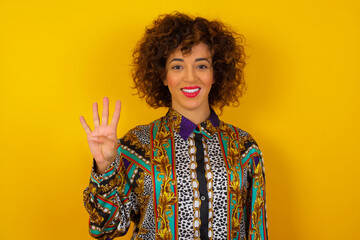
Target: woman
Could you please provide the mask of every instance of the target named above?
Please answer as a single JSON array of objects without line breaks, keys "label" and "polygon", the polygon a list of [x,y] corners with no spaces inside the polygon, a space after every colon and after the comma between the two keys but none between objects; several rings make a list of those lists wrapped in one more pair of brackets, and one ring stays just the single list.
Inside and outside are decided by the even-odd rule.
[{"label": "woman", "polygon": [[246,132],[238,128],[220,121],[212,107],[223,107],[237,101],[244,88],[243,73],[245,55],[242,46],[235,40],[237,35],[226,28],[222,23],[201,18],[192,18],[184,14],[176,13],[161,16],[150,26],[134,52],[133,78],[140,97],[144,98],[151,107],[168,107],[169,111],[165,116],[147,125],[138,126],[131,130],[121,139],[117,141],[116,130],[120,113],[120,101],[116,102],[114,116],[108,126],[108,99],[104,98],[101,125],[99,120],[97,104],[92,105],[95,129],[91,131],[84,118],[79,118],[87,134],[89,146],[94,158],[94,164],[89,187],[84,192],[84,200],[85,206],[90,215],[90,233],[93,237],[101,239],[111,239],[126,234],[132,220],[135,224],[133,235],[134,239],[267,239],[265,196],[265,184],[262,155],[254,139]]}]

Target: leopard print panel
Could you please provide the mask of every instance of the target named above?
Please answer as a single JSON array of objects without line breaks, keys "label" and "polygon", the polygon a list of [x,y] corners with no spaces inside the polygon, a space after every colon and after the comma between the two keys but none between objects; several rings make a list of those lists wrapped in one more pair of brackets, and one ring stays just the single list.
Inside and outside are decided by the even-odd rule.
[{"label": "leopard print panel", "polygon": [[190,162],[189,147],[189,143],[182,138],[177,132],[174,132],[175,151],[176,161],[176,172],[178,195],[178,234],[179,240],[188,240],[194,238],[194,231],[193,227],[194,215],[193,203],[194,199],[193,192],[191,185]]},{"label": "leopard print panel", "polygon": [[227,234],[227,221],[226,223],[227,215],[227,172],[219,142],[218,136],[216,133],[211,139],[207,139],[206,142],[210,163],[211,170],[213,174],[213,212],[214,210],[213,219],[213,227],[212,225],[213,233],[213,240],[223,239]]},{"label": "leopard print panel", "polygon": [[[186,240],[194,238],[194,234],[193,225],[194,217],[193,200],[194,202],[193,190],[191,184],[189,145],[188,141],[184,141],[175,131],[174,135],[175,139],[176,169],[178,196],[179,201],[178,208],[179,220],[178,224],[179,234],[179,239]],[[212,226],[214,240],[223,238],[227,233],[227,225],[226,221],[227,217],[227,173],[220,146],[218,136],[216,134],[210,139],[205,140],[207,147],[211,170],[213,174],[213,202],[209,209],[213,209],[214,213],[212,216],[213,217]]]}]

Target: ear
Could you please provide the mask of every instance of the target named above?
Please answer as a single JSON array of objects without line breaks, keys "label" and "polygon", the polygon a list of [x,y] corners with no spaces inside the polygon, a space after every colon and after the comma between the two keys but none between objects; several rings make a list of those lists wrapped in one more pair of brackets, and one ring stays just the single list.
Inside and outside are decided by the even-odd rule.
[{"label": "ear", "polygon": [[166,80],[163,80],[164,85],[167,86],[168,86],[168,82],[166,78],[164,79]]}]

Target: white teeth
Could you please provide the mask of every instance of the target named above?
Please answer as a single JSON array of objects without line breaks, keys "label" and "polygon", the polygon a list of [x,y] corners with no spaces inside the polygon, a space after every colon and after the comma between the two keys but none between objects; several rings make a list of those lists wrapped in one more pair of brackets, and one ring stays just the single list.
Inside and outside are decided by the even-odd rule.
[{"label": "white teeth", "polygon": [[183,89],[181,90],[187,93],[192,93],[196,92],[200,90],[200,88],[196,88],[192,89]]}]

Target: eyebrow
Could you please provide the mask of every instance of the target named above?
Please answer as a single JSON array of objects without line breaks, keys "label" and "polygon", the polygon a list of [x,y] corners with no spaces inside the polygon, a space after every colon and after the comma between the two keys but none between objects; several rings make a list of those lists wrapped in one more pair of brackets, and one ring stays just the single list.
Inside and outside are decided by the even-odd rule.
[{"label": "eyebrow", "polygon": [[170,63],[174,61],[179,61],[184,62],[184,59],[176,58],[172,59],[169,63]]},{"label": "eyebrow", "polygon": [[196,61],[195,62],[199,61],[203,61],[204,60],[208,62],[209,63],[211,62],[207,59],[209,58],[198,58],[194,60]]},{"label": "eyebrow", "polygon": [[[196,62],[205,60],[206,61],[209,63],[211,62],[207,59],[209,58],[196,58],[195,61]],[[179,58],[175,58],[173,59],[168,63],[174,62],[172,61],[177,61],[184,62],[184,59]]]}]

